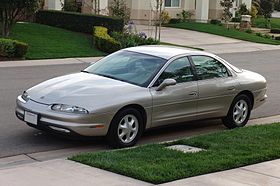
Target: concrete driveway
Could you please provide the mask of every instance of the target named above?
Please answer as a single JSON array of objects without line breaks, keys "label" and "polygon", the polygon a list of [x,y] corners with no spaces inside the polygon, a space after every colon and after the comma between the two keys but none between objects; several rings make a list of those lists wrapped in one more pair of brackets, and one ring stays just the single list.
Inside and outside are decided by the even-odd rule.
[{"label": "concrete driveway", "polygon": [[[164,42],[176,44],[181,45],[201,48],[209,52],[218,54],[227,53],[248,52],[280,49],[280,46],[271,45],[254,43],[225,37],[194,31],[173,28],[163,27],[161,31],[161,41]],[[141,25],[137,25],[137,31],[142,31],[148,34],[149,36],[153,37],[154,33],[154,27]]]}]

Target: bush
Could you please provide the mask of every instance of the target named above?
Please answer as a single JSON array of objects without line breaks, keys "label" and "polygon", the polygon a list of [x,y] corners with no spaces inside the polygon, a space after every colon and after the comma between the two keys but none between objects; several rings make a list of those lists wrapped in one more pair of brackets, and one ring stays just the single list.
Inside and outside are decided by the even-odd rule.
[{"label": "bush", "polygon": [[210,21],[210,24],[219,25],[221,24],[221,20],[213,19]]},{"label": "bush", "polygon": [[254,32],[250,29],[245,30],[246,33],[252,34]]},{"label": "bush", "polygon": [[171,18],[169,22],[169,24],[176,24],[181,22],[181,19],[177,18]]},{"label": "bush", "polygon": [[108,34],[108,29],[104,27],[99,26],[95,26],[94,29],[94,36],[93,34],[94,41],[94,45],[100,50],[107,53],[112,53],[121,49],[121,44],[113,38]]},{"label": "bush", "polygon": [[121,48],[125,48],[138,46],[145,45],[154,45],[159,44],[159,41],[155,40],[152,38],[147,38],[146,34],[143,32],[138,33],[140,34],[127,33],[113,32],[111,36],[121,44]]},{"label": "bush", "polygon": [[62,10],[64,11],[75,12],[81,12],[81,3],[77,3],[76,0],[65,0],[63,6]]},{"label": "bush", "polygon": [[263,37],[262,33],[258,33],[260,32],[256,33],[256,36]]},{"label": "bush", "polygon": [[235,17],[231,19],[231,22],[241,22],[241,17]]},{"label": "bush", "polygon": [[51,10],[41,10],[37,12],[36,17],[36,22],[39,23],[47,25],[52,26],[58,27],[78,32],[92,34],[92,28],[95,26],[103,26],[109,29],[109,32],[116,31],[122,31],[124,26],[124,22],[123,19],[113,17],[96,15],[84,14],[72,12],[67,12]]},{"label": "bush", "polygon": [[280,34],[280,29],[271,29],[271,33],[276,34]]},{"label": "bush", "polygon": [[20,42],[16,40],[0,38],[0,56],[3,57],[16,58],[20,58],[24,57],[27,52],[28,46],[26,43]]},{"label": "bush", "polygon": [[161,18],[162,24],[166,24],[169,23],[170,19],[171,19],[168,12],[169,11],[163,10],[161,14]]}]

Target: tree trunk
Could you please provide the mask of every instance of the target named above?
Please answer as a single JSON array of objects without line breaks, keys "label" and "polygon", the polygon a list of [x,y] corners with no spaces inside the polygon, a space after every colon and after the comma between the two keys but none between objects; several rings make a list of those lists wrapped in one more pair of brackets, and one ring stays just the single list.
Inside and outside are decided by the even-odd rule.
[{"label": "tree trunk", "polygon": [[159,15],[159,29],[158,33],[159,31],[158,35],[158,39],[160,42],[161,37],[161,33],[162,19],[162,0],[160,0]]},{"label": "tree trunk", "polygon": [[156,14],[155,18],[156,16],[155,25],[155,40],[157,40],[158,34],[158,24],[159,16],[158,18],[159,6],[159,0],[156,0]]}]

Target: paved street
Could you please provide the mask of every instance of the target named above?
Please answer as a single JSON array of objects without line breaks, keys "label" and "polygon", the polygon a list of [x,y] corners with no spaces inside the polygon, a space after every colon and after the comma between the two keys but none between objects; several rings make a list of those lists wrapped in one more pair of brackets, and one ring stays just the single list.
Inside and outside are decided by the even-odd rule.
[{"label": "paved street", "polygon": [[[95,139],[87,141],[81,140],[71,140],[54,136],[38,131],[27,126],[16,118],[14,114],[15,100],[17,95],[29,87],[46,79],[68,73],[79,71],[88,65],[87,63],[81,63],[79,64],[60,65],[40,66],[10,67],[0,68],[0,101],[1,105],[0,112],[0,157],[5,157],[14,155],[36,153],[51,150],[81,146],[91,146],[100,149],[107,148],[103,139]],[[280,76],[278,70],[280,69],[279,50],[277,51],[269,51],[246,53],[226,54],[220,55],[228,60],[233,64],[239,67],[258,72],[266,77],[268,81],[268,91],[269,99],[265,105],[253,112],[252,116],[253,118],[280,114],[280,109],[279,105],[280,99],[280,91],[279,80]],[[167,140],[198,134],[225,129],[222,125],[217,125],[217,122],[205,121],[207,122],[196,122],[189,125],[157,130],[147,133],[139,143],[144,143],[156,141]]]}]

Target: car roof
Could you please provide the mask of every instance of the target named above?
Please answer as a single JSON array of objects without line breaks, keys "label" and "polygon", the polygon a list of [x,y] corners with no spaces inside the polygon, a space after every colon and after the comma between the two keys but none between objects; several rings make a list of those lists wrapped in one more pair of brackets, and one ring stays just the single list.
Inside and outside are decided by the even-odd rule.
[{"label": "car roof", "polygon": [[141,46],[129,48],[124,49],[125,51],[129,51],[134,52],[145,54],[155,56],[166,59],[169,59],[176,56],[181,55],[185,55],[183,54],[190,55],[202,55],[215,56],[211,54],[206,52],[191,50],[181,47],[168,46],[164,45],[150,45],[148,46]]}]

